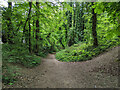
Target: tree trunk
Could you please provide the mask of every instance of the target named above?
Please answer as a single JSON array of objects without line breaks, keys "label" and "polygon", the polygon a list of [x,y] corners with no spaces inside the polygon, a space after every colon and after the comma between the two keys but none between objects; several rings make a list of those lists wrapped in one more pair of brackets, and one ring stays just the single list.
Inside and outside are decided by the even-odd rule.
[{"label": "tree trunk", "polygon": [[[68,20],[69,24],[69,27],[72,27],[72,12],[69,11],[69,15],[68,13],[69,17],[69,22]],[[72,2],[70,2],[70,6],[72,7]]]},{"label": "tree trunk", "polygon": [[[72,16],[72,12],[69,11],[68,17],[69,15],[68,22],[68,26],[69,24],[68,28],[68,32],[70,29],[73,25],[72,24],[72,19],[73,21]],[[68,40],[68,46],[74,45],[73,44],[73,39],[71,35],[69,42]],[[73,7],[73,3],[71,2],[69,3],[71,7]]]},{"label": "tree trunk", "polygon": [[74,13],[73,18],[73,26],[75,29],[75,22],[76,10],[76,6],[75,8],[73,3],[73,9]]},{"label": "tree trunk", "polygon": [[82,24],[81,27],[82,25],[81,32],[81,41],[83,41],[84,37],[84,17],[83,19],[84,12],[84,8],[83,10],[84,6],[84,2],[82,2],[82,6],[81,9],[82,7],[81,14],[81,20]]},{"label": "tree trunk", "polygon": [[[38,43],[38,39],[39,41],[38,37],[39,29],[39,14],[37,10],[36,13],[37,18],[36,23],[36,53],[38,53],[39,48]],[[36,5],[39,10],[39,2],[36,2]]]},{"label": "tree trunk", "polygon": [[[93,14],[92,19],[92,33],[94,41],[93,40],[93,44],[96,48],[98,45],[97,34],[96,29],[97,19],[97,15],[94,11],[94,7],[92,10],[92,16]],[[92,1],[92,5],[95,5],[93,3]]]},{"label": "tree trunk", "polygon": [[28,46],[29,37],[28,39],[29,35],[28,32],[29,34],[28,29],[26,29],[27,22],[29,22],[31,10],[32,4],[32,2],[29,2],[29,8],[30,6],[28,16],[25,22],[23,29],[23,38],[25,38],[25,42]]},{"label": "tree trunk", "polygon": [[[118,30],[120,30],[120,18],[118,17],[117,16],[118,26]],[[119,39],[120,37],[120,32],[118,35]]]},{"label": "tree trunk", "polygon": [[[69,28],[68,21],[66,25],[65,23],[65,27],[66,29],[65,34],[66,42],[69,42],[68,41],[68,32]],[[66,13],[67,21],[69,17],[68,18],[69,15],[68,10]],[[67,44],[68,44],[69,43],[67,43]]]},{"label": "tree trunk", "polygon": [[12,12],[12,2],[8,2],[8,13],[9,17],[8,15],[7,19],[9,22],[7,24],[8,27],[7,38],[8,36],[7,40],[9,44],[13,44],[13,39],[12,41],[13,37],[13,33],[12,35],[13,31],[13,29],[11,20]]},{"label": "tree trunk", "polygon": [[33,18],[33,40],[35,37],[34,35],[35,31],[35,20]]},{"label": "tree trunk", "polygon": [[30,6],[29,13],[29,17],[28,21],[29,27],[29,52],[31,53],[32,52],[31,47],[31,32],[30,19],[30,15],[32,6],[32,2],[29,2],[29,8]]}]

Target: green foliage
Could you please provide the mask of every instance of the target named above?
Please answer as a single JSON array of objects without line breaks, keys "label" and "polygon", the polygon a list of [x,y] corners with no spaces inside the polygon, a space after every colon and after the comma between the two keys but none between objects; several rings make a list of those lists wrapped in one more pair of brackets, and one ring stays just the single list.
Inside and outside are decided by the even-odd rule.
[{"label": "green foliage", "polygon": [[[5,72],[3,76],[3,82],[4,82],[11,85],[15,79],[16,75],[17,74],[12,74],[12,69],[7,66],[7,63],[17,63],[21,64],[26,67],[33,67],[38,65],[42,62],[41,61],[40,57],[45,57],[48,53],[59,52],[56,54],[56,58],[61,61],[72,62],[89,60],[95,56],[96,56],[103,52],[107,49],[117,45],[120,44],[118,36],[120,36],[120,13],[119,11],[120,7],[120,3],[118,2],[112,2],[108,3],[100,2],[95,2],[93,6],[91,2],[74,2],[69,2],[71,3],[65,2],[56,2],[57,4],[50,2],[39,2],[40,7],[37,7],[35,2],[32,2],[32,7],[31,12],[29,12],[30,8],[29,3],[27,2],[15,2],[15,4],[11,9],[11,5],[10,4],[8,8],[3,7],[2,20],[2,30],[3,38],[4,42],[2,52],[3,50],[3,66],[6,67]],[[92,8],[95,8],[95,12],[97,13],[97,24],[96,29],[97,33],[97,37],[99,45],[97,48],[93,47],[92,21]],[[60,50],[64,48],[67,48],[61,51]],[[70,46],[72,47],[67,47]]]},{"label": "green foliage", "polygon": [[114,40],[114,39],[103,44],[102,44],[97,47],[96,48],[91,45],[92,44],[87,44],[83,43],[72,45],[74,46],[69,47],[64,50],[60,51],[61,52],[56,53],[56,59],[61,60],[59,61],[70,62],[77,62],[82,61],[89,60],[96,56],[97,56],[101,53],[105,51],[110,48],[111,48],[120,44],[118,37],[117,39]]},{"label": "green foliage", "polygon": [[8,66],[3,66],[2,69],[2,73],[3,71],[2,76],[2,83],[11,85],[18,79],[17,76],[21,74],[18,73],[19,68],[15,67],[16,66],[12,66],[6,65]]},{"label": "green foliage", "polygon": [[17,45],[3,44],[3,49],[2,47],[3,54],[2,52],[3,60],[4,61],[8,62],[12,63],[10,62],[15,63],[19,63],[27,67],[32,67],[37,65],[40,64],[41,60],[39,59],[41,58],[34,55],[28,53],[30,52],[24,47],[24,44],[23,46]]},{"label": "green foliage", "polygon": [[3,44],[2,47],[2,56],[3,66],[2,70],[3,68],[3,72],[2,79],[4,84],[7,84],[12,85],[17,79],[18,74],[17,71],[18,73],[17,69],[19,68],[11,66],[10,67],[9,63],[16,64],[21,64],[26,67],[31,68],[40,64],[41,62],[41,61],[40,57],[36,56],[37,55],[31,54],[29,53],[28,49],[26,49],[24,45],[18,45],[20,44],[15,45],[11,44]]},{"label": "green foliage", "polygon": [[120,30],[119,26],[120,28],[120,11],[119,13],[120,6],[120,2],[108,2],[110,3],[106,2],[98,2],[100,3],[97,2],[93,7],[95,8],[95,12],[99,14],[103,13],[107,13],[107,17],[108,15],[109,17],[108,21],[109,20],[108,22],[112,22],[110,23],[117,25],[114,27],[116,28],[111,30],[112,32],[110,33],[114,32],[114,34],[117,34],[115,35],[120,36],[119,30]]}]

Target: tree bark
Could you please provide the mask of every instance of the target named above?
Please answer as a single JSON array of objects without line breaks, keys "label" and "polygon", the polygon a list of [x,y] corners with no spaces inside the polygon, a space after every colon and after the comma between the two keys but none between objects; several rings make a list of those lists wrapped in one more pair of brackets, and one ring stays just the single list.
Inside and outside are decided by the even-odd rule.
[{"label": "tree bark", "polygon": [[25,41],[27,45],[28,43],[28,39],[29,35],[28,32],[29,34],[28,29],[26,29],[27,22],[29,22],[31,10],[32,4],[32,2],[29,2],[29,6],[30,8],[29,9],[28,16],[25,22],[23,29],[23,37],[25,37]]},{"label": "tree bark", "polygon": [[[36,12],[37,19],[36,22],[36,53],[38,53],[39,48],[38,43],[39,37],[38,39],[39,27],[39,14],[37,10]],[[36,6],[39,10],[39,2],[36,2]]]},{"label": "tree bark", "polygon": [[9,22],[7,24],[8,29],[7,36],[7,40],[9,44],[13,44],[13,39],[12,41],[13,36],[12,32],[13,34],[12,20],[11,22],[12,10],[12,2],[8,2],[8,15],[7,19]]},{"label": "tree bark", "polygon": [[[94,7],[92,10],[92,16],[93,14],[92,19],[92,30],[93,40],[94,38],[93,42],[93,46],[97,47],[98,45],[97,34],[96,30],[97,20],[97,15],[94,11]],[[95,5],[93,3],[92,1],[92,5]]]},{"label": "tree bark", "polygon": [[[73,25],[72,22],[73,18],[72,20],[73,15],[72,17],[72,12],[69,11],[68,17],[69,15],[68,22],[68,26],[69,24],[68,29],[69,31],[70,29]],[[68,46],[74,45],[73,44],[72,40],[73,41],[72,39],[74,38],[70,37],[70,40],[68,42]],[[73,3],[71,2],[68,4],[72,7],[73,7]]]},{"label": "tree bark", "polygon": [[81,16],[82,14],[81,18],[82,26],[81,24],[82,28],[81,31],[82,29],[81,34],[81,41],[83,41],[84,37],[84,18],[83,17],[84,13],[83,9],[84,11],[83,7],[84,9],[84,2],[82,2],[82,5]]},{"label": "tree bark", "polygon": [[[118,17],[117,16],[118,26],[118,30],[120,31],[120,18]],[[120,33],[118,35],[119,39],[120,37]]]},{"label": "tree bark", "polygon": [[73,3],[73,9],[74,13],[73,18],[73,26],[75,29],[75,22],[76,10],[76,6],[75,8]]},{"label": "tree bark", "polygon": [[[69,17],[69,27],[72,27],[72,12],[69,11],[69,15],[68,13]],[[72,7],[72,2],[70,2],[70,6]]]},{"label": "tree bark", "polygon": [[30,17],[32,5],[32,2],[29,2],[29,8],[30,6],[29,13],[29,17],[28,21],[29,27],[29,52],[31,53],[32,52],[31,47],[31,31],[30,20],[31,20]]}]

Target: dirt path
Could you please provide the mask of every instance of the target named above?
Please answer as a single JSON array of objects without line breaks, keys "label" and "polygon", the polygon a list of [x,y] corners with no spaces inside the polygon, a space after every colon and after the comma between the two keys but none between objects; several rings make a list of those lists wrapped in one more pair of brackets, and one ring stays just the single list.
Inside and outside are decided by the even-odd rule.
[{"label": "dirt path", "polygon": [[96,57],[91,60],[82,62],[78,62],[74,63],[75,62],[70,63],[57,61],[55,58],[54,54],[49,54],[47,58],[42,59],[42,61],[41,65],[31,69],[25,68],[22,67],[21,71],[20,71],[22,74],[19,81],[17,81],[15,85],[11,86],[7,86],[7,87],[22,88],[20,87],[29,88],[112,88],[117,87],[118,83],[118,63],[115,61],[118,54],[118,47],[117,47],[115,48],[114,48],[108,52],[106,52]]}]

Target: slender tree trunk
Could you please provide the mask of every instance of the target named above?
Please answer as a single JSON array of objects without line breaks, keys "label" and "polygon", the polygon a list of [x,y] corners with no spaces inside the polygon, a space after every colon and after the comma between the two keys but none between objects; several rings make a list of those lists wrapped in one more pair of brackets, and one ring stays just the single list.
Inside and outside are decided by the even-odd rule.
[{"label": "slender tree trunk", "polygon": [[84,2],[82,2],[82,6],[81,9],[82,7],[81,14],[81,24],[82,22],[81,28],[82,26],[81,31],[81,41],[83,41],[84,37],[84,17],[83,19],[84,12],[84,8],[83,10],[84,6]]},{"label": "slender tree trunk", "polygon": [[73,7],[74,14],[73,19],[73,26],[75,29],[75,22],[76,10],[74,6],[73,4]]},{"label": "slender tree trunk", "polygon": [[32,52],[31,47],[31,31],[30,20],[31,20],[30,17],[32,5],[32,2],[29,2],[29,8],[30,6],[29,13],[29,17],[28,21],[29,27],[29,52],[31,53]]},{"label": "slender tree trunk", "polygon": [[[69,17],[69,22],[68,20],[69,24],[69,27],[72,27],[72,12],[69,11],[69,15],[68,13]],[[72,7],[72,2],[70,2],[70,6]]]},{"label": "slender tree trunk", "polygon": [[78,29],[77,25],[78,27],[77,22],[78,24],[78,2],[75,2],[76,7],[75,8],[75,14],[76,12],[75,17],[75,29],[77,30]]},{"label": "slender tree trunk", "polygon": [[[38,53],[39,48],[38,43],[38,39],[39,41],[38,37],[39,29],[39,15],[37,10],[36,13],[37,18],[36,23],[36,53]],[[39,2],[36,2],[36,5],[39,10]]]},{"label": "slender tree trunk", "polygon": [[73,6],[73,14],[74,12],[73,19],[73,37],[72,38],[73,44],[76,43],[75,38],[76,38],[76,34],[75,25],[75,18],[76,14],[75,9],[75,5],[74,7],[75,1],[72,6]]},{"label": "slender tree trunk", "polygon": [[84,15],[83,10],[84,6],[82,5],[85,3],[81,2],[83,3],[80,3],[79,8],[81,9],[78,9],[78,12],[79,14],[77,18],[78,18],[78,22],[77,25],[78,23],[77,27],[78,25],[78,30],[79,34],[78,35],[78,39],[79,41],[83,41],[84,28],[84,24],[83,15]]},{"label": "slender tree trunk", "polygon": [[[97,15],[94,11],[94,7],[92,10],[93,17],[92,15],[92,33],[94,41],[93,40],[93,44],[96,48],[98,45],[97,34],[96,29],[97,19]],[[93,3],[92,1],[92,5],[95,5]]]},{"label": "slender tree trunk", "polygon": [[[118,30],[120,30],[120,18],[118,17],[117,16],[118,26]],[[118,34],[119,39],[120,38],[120,34]]]},{"label": "slender tree trunk", "polygon": [[[69,11],[69,12],[68,16],[69,14],[68,23],[69,27],[68,29],[69,31],[72,26],[73,26],[72,23],[72,12]],[[71,46],[73,43],[73,39],[71,35],[69,42],[68,40],[68,46]],[[73,3],[71,2],[69,3],[71,7],[73,7]]]},{"label": "slender tree trunk", "polygon": [[[67,35],[68,25],[64,23],[63,26],[64,24],[65,32],[65,40],[67,43]],[[64,13],[66,14],[63,13],[63,17],[68,17],[68,12]],[[64,10],[64,3],[66,2],[63,2],[63,12]]]},{"label": "slender tree trunk", "polygon": [[[76,6],[76,11],[75,9],[76,14],[75,21],[76,24],[75,25],[76,32],[78,32],[79,26],[79,2],[75,2]],[[76,35],[78,40],[78,33]]]},{"label": "slender tree trunk", "polygon": [[28,39],[29,35],[28,32],[29,34],[28,29],[26,29],[27,22],[29,21],[30,17],[31,10],[32,4],[32,2],[29,2],[29,6],[30,8],[29,9],[28,16],[25,22],[23,29],[23,38],[25,38],[25,43],[28,44],[29,38]]},{"label": "slender tree trunk", "polygon": [[[7,43],[8,39],[8,36],[7,29],[3,29],[5,30],[2,29],[2,40],[3,43]],[[7,12],[3,11],[2,16],[5,17],[6,17],[6,13]],[[1,22],[0,24],[2,24]],[[6,23],[7,25],[7,22]]]},{"label": "slender tree trunk", "polygon": [[33,18],[33,40],[35,37],[34,35],[35,31],[35,20]]},{"label": "slender tree trunk", "polygon": [[[25,36],[25,41],[26,45],[29,45],[29,52],[31,53],[32,52],[31,47],[31,32],[30,19],[31,10],[32,6],[32,2],[29,2],[29,9],[28,16],[25,22],[23,29],[23,39]],[[29,30],[28,32],[28,28],[27,30],[26,27],[28,21]]]},{"label": "slender tree trunk", "polygon": [[13,39],[12,41],[13,37],[13,33],[12,35],[13,31],[12,23],[11,19],[12,13],[12,2],[8,2],[8,13],[9,17],[8,15],[7,19],[9,22],[7,24],[8,27],[7,38],[8,36],[7,40],[9,44],[13,44]]},{"label": "slender tree trunk", "polygon": [[[65,23],[66,32],[65,30],[65,37],[67,42],[68,42],[68,32],[69,28],[68,21],[66,25]],[[68,16],[68,10],[66,13],[67,21],[69,17]],[[67,44],[68,44],[69,43],[67,43]]]}]

